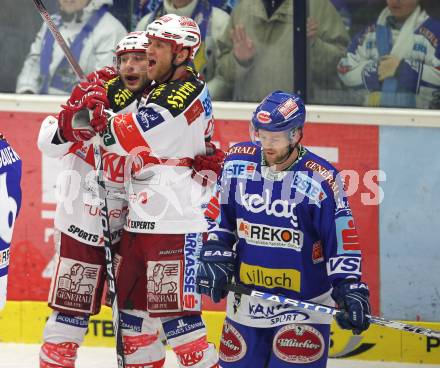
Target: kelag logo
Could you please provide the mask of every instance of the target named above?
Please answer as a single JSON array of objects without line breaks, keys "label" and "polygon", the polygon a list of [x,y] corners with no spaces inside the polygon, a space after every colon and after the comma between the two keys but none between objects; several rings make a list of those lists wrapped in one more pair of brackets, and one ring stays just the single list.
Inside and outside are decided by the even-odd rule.
[{"label": "kelag logo", "polygon": [[139,124],[144,132],[158,125],[163,122],[164,122],[164,119],[161,114],[155,111],[151,108],[140,108],[136,116]]}]

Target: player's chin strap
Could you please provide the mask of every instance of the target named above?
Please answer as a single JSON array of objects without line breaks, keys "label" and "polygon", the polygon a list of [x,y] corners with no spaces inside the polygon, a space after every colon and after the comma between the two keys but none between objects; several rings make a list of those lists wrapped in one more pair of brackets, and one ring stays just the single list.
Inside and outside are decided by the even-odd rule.
[{"label": "player's chin strap", "polygon": [[[224,289],[228,291],[253,297],[259,299],[270,301],[275,303],[279,303],[293,307],[334,316],[342,312],[338,309],[333,307],[312,302],[302,301],[275,294],[253,290],[242,284],[227,284]],[[430,337],[440,338],[440,331],[438,331],[409,324],[407,324],[397,321],[389,320],[376,316],[368,315],[365,317],[369,318],[370,323],[402,331],[405,331]]]}]

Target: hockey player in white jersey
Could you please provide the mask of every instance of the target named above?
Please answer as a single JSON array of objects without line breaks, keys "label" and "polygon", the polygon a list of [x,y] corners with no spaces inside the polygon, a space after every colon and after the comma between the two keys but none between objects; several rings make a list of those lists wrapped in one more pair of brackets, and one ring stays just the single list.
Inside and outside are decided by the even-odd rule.
[{"label": "hockey player in white jersey", "polygon": [[276,90],[264,99],[254,112],[251,122],[252,142],[242,142],[230,148],[225,161],[217,196],[211,201],[211,214],[217,202],[217,226],[209,232],[208,240],[202,248],[197,276],[198,290],[212,298],[215,303],[227,295],[227,316],[223,328],[220,349],[220,363],[221,367],[285,368],[295,366],[319,368],[326,368],[329,345],[331,316],[294,308],[267,300],[226,292],[223,288],[234,276],[236,282],[242,283],[253,289],[286,296],[291,298],[332,305],[334,299],[343,311],[337,318],[340,326],[358,333],[368,328],[369,324],[366,314],[370,314],[368,287],[361,280],[361,260],[360,247],[351,211],[337,170],[328,162],[300,145],[305,121],[305,106],[298,96]]},{"label": "hockey player in white jersey", "polygon": [[[100,309],[105,276],[105,260],[99,206],[95,194],[97,190],[95,179],[93,149],[90,138],[95,135],[94,130],[81,127],[77,128],[71,121],[88,106],[93,106],[93,120],[106,119],[101,114],[104,108],[111,108],[115,111],[126,112],[137,110],[137,104],[143,92],[150,82],[146,74],[147,62],[145,53],[147,42],[144,32],[136,32],[126,36],[118,43],[116,51],[116,71],[111,68],[105,68],[88,76],[89,82],[85,82],[75,87],[66,105],[56,118],[52,116],[47,117],[42,125],[38,140],[39,149],[48,156],[62,158],[63,171],[58,179],[59,189],[55,219],[57,259],[49,294],[49,305],[53,311],[45,326],[43,343],[40,353],[40,368],[65,367],[75,367],[76,351],[82,342],[88,326],[89,316],[98,313]],[[112,242],[115,249],[118,245],[127,211],[124,190],[124,158],[113,153],[102,151],[103,163],[106,184],[108,209]],[[131,361],[142,363],[146,361],[162,366],[165,355],[163,343],[150,337],[157,336],[161,324],[157,319],[127,318],[127,328],[142,329],[144,334],[136,349],[131,349]]]},{"label": "hockey player in white jersey", "polygon": [[4,307],[6,302],[8,273],[10,256],[10,248],[15,222],[21,206],[21,188],[20,184],[22,171],[22,165],[20,157],[8,143],[0,131],[0,224],[0,312]]},{"label": "hockey player in white jersey", "polygon": [[151,23],[146,30],[149,41],[147,52],[149,78],[154,80],[154,86],[141,102],[137,113],[118,115],[110,121],[108,127],[90,122],[97,132],[107,129],[105,133],[113,139],[103,140],[104,149],[119,155],[132,157],[136,168],[128,186],[129,210],[120,249],[121,262],[117,278],[118,301],[123,312],[129,314],[135,311],[147,311],[152,315],[161,317],[168,343],[177,355],[180,367],[205,368],[217,366],[218,357],[214,345],[207,341],[205,325],[201,317],[201,297],[195,290],[195,273],[198,250],[202,242],[202,234],[208,230],[203,212],[211,191],[200,185],[192,176],[192,165],[196,156],[206,152],[205,140],[209,140],[213,130],[212,104],[205,82],[200,79],[190,65],[200,44],[200,32],[196,23],[190,18],[168,14]]}]

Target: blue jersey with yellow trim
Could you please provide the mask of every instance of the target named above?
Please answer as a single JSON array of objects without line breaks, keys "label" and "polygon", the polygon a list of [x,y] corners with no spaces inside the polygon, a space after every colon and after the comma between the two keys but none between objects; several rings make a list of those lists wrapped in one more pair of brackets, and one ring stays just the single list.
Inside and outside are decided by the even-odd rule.
[{"label": "blue jersey with yellow trim", "polygon": [[[293,165],[285,171],[277,172],[265,165],[261,147],[245,141],[230,148],[220,177],[216,196],[212,198],[207,212],[216,219],[217,225],[209,233],[210,239],[222,241],[231,247],[235,246],[238,253],[239,267],[236,278],[239,282],[249,285],[254,289],[282,294],[292,298],[311,299],[328,292],[335,280],[350,277],[361,278],[361,256],[358,238],[351,210],[343,188],[343,183],[337,170],[326,160],[301,147],[299,157]],[[216,214],[214,208],[220,209]]]}]

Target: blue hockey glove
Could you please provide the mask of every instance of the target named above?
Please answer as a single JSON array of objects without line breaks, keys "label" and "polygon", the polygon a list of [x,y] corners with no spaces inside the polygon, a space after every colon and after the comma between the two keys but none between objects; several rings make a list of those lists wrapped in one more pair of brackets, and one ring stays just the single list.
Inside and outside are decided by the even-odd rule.
[{"label": "blue hockey glove", "polygon": [[357,280],[352,279],[348,279],[342,281],[335,286],[332,292],[332,297],[338,305],[342,313],[338,313],[335,318],[340,328],[345,329],[352,330],[353,334],[357,335],[368,328],[370,324],[369,320],[365,315],[370,315],[369,290],[366,284]]},{"label": "blue hockey glove", "polygon": [[226,246],[222,242],[210,240],[212,241],[207,241],[200,251],[199,264],[196,276],[196,289],[198,293],[207,295],[212,299],[214,303],[217,303],[227,295],[227,291],[223,290],[223,289],[231,280],[234,275],[236,267],[236,253]]}]

